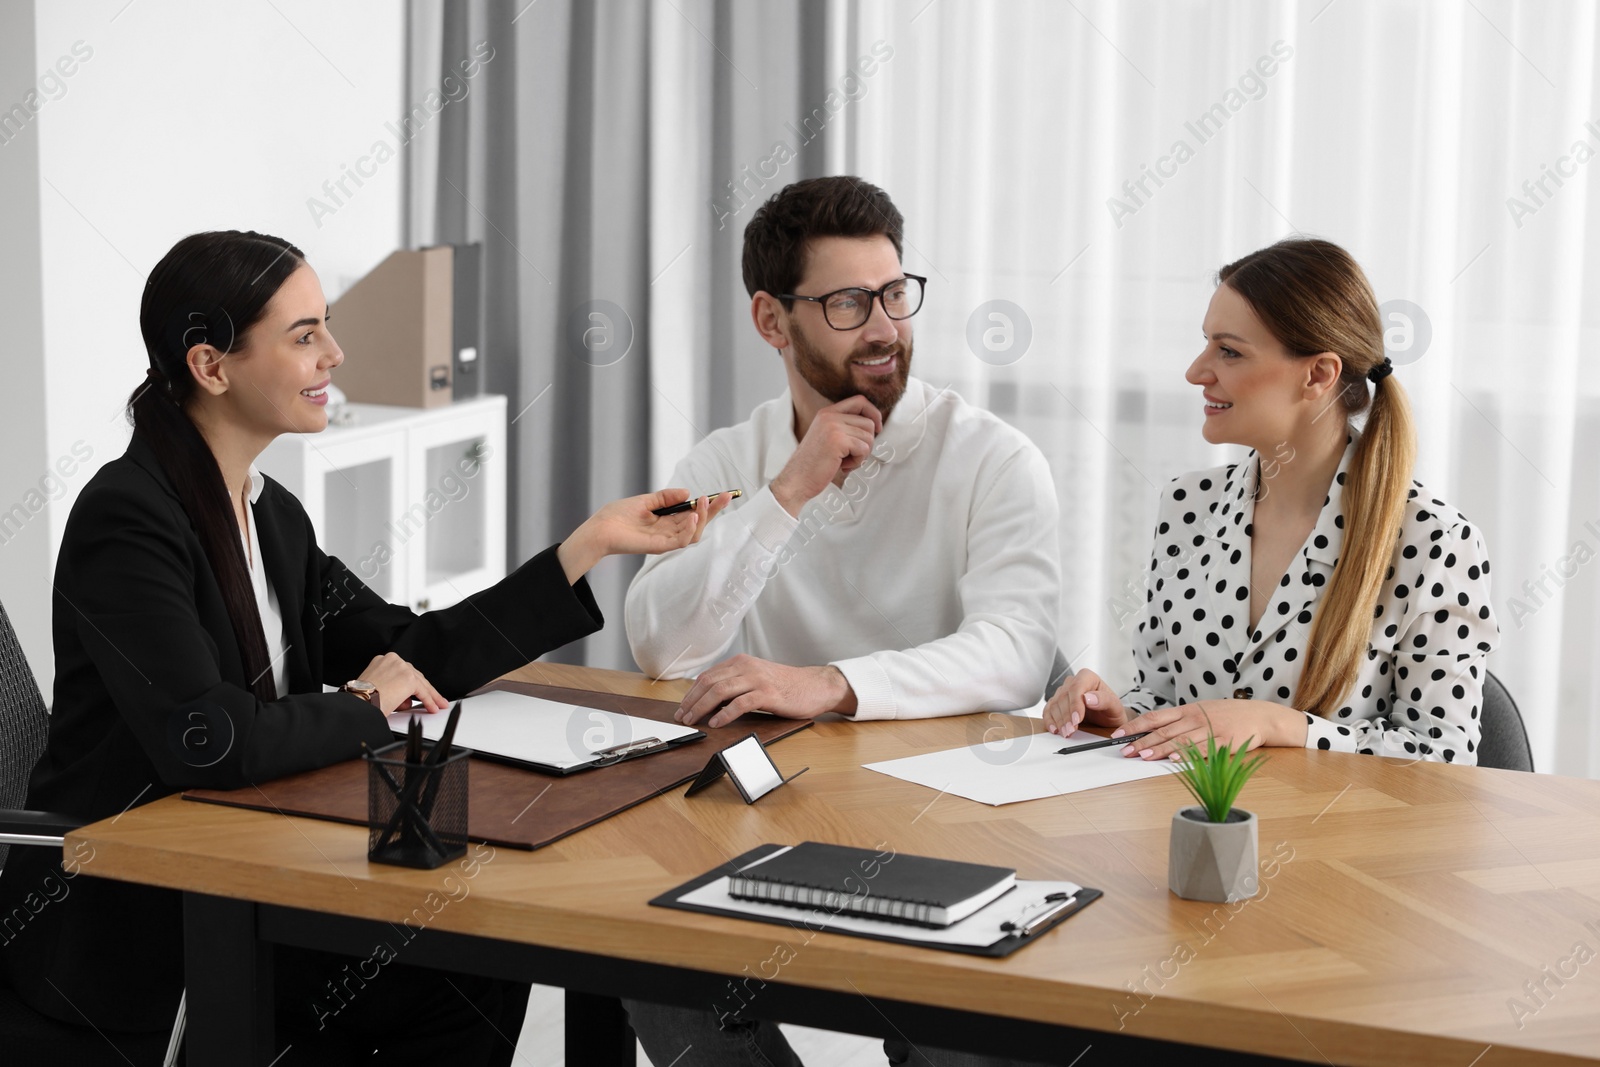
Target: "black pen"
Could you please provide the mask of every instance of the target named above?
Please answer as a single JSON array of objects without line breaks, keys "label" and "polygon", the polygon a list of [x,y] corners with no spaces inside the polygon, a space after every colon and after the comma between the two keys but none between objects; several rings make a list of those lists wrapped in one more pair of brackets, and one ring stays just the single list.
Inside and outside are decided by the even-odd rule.
[{"label": "black pen", "polygon": [[1074,906],[1077,902],[1076,894],[1070,894],[1066,892],[1055,892],[1044,897],[1040,904],[1051,905],[1032,917],[1025,922],[1021,921],[1021,916],[1016,920],[1001,922],[1000,929],[1006,934],[1017,937],[1026,937],[1038,932],[1064,911]]},{"label": "black pen", "polygon": [[[693,510],[700,498],[696,497],[673,505],[652,509],[652,514],[659,516],[667,516]],[[731,499],[742,497],[742,490],[735,489],[727,491]],[[718,493],[710,496],[722,495]]]},{"label": "black pen", "polygon": [[443,776],[442,765],[449,756],[462,705],[459,699],[453,707],[449,718],[440,738],[436,743],[427,765],[431,768],[422,796],[420,808],[424,820],[431,817],[432,811]]},{"label": "black pen", "polygon": [[1107,738],[1080,745],[1066,747],[1056,750],[1056,754],[1068,754],[1127,744],[1131,742],[1148,736],[1153,730],[1114,738]]}]

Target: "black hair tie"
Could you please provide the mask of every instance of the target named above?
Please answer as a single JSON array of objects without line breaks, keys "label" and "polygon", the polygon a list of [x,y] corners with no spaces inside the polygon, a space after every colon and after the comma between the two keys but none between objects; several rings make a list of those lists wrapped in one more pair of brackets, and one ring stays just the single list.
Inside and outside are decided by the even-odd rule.
[{"label": "black hair tie", "polygon": [[173,399],[172,380],[168,377],[156,366],[149,366],[146,372],[146,387],[141,393],[154,390],[160,396],[170,401]]},{"label": "black hair tie", "polygon": [[1367,378],[1375,384],[1381,381],[1392,373],[1394,368],[1391,359],[1386,356],[1381,362],[1373,366],[1367,373]]}]

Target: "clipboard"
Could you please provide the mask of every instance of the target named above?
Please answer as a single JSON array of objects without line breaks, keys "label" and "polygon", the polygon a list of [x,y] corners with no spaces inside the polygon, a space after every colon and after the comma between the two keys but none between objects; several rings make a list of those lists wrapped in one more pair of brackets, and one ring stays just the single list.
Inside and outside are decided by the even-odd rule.
[{"label": "clipboard", "polygon": [[[674,722],[651,720],[603,709],[569,704],[506,690],[497,690],[465,698],[455,742],[474,751],[474,757],[557,777],[601,768],[704,740],[706,733]],[[423,724],[425,740],[436,741],[444,726],[444,715],[415,715]],[[389,716],[390,728],[400,737],[412,713],[399,710]]]},{"label": "clipboard", "polygon": [[[1018,887],[957,924],[994,922],[995,941],[983,945],[947,944],[928,940],[932,932],[906,923],[874,922],[872,926],[903,928],[903,935],[881,930],[848,929],[836,924],[819,925],[819,917],[831,919],[830,913],[803,908],[772,905],[787,914],[761,914],[736,908],[711,906],[682,899],[686,896],[699,891],[784,847],[776,844],[764,844],[648,901],[653,906],[744,919],[818,932],[824,932],[992,958],[1004,957],[1031,943],[1104,895],[1099,889],[1080,886],[1070,899],[1048,902],[1028,900],[1034,882],[1018,881]],[[1010,929],[1001,929],[1002,915],[1008,921],[1014,914],[1022,920]]]}]

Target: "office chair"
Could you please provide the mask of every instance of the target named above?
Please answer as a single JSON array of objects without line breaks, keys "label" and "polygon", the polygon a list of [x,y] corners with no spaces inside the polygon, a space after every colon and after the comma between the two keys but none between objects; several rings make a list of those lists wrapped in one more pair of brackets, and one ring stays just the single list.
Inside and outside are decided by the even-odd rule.
[{"label": "office chair", "polygon": [[[63,848],[64,835],[78,828],[83,821],[70,816],[22,809],[31,770],[45,748],[49,716],[4,605],[0,603],[0,867],[12,846]],[[69,1063],[86,1067],[171,1066],[176,1063],[185,1019],[182,1000],[172,1035],[111,1033],[69,1025],[36,1012],[21,1000],[0,971],[0,1047],[5,1047],[8,1061],[24,1063]],[[12,917],[0,914],[0,923]]]},{"label": "office chair", "polygon": [[[4,607],[0,604],[0,810],[20,809],[25,801],[28,779],[34,764],[45,747],[48,731],[48,718],[44,703]],[[8,838],[0,836],[0,870],[4,867],[9,848]]]},{"label": "office chair", "polygon": [[1532,772],[1534,768],[1531,748],[1520,711],[1514,699],[1506,688],[1494,674],[1486,671],[1480,720],[1481,736],[1477,753],[1479,766]]}]

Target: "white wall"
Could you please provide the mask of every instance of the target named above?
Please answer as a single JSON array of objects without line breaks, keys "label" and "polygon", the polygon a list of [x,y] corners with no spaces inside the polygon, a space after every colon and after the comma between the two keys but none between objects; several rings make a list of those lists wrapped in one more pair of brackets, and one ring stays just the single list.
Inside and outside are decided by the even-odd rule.
[{"label": "white wall", "polygon": [[46,466],[45,382],[39,277],[38,164],[37,134],[29,130],[31,111],[13,115],[10,108],[22,104],[35,86],[33,4],[0,4],[0,151],[0,322],[6,323],[3,356],[6,381],[5,406],[0,411],[0,599],[13,619],[31,664],[49,661],[50,586],[37,578],[47,572],[51,561],[48,494],[55,488]]},{"label": "white wall", "polygon": [[[401,243],[401,160],[395,157],[336,201],[322,188],[381,141],[396,144],[386,127],[401,115],[404,53],[404,5],[277,0],[272,4],[219,4],[188,0],[153,0],[60,4],[37,0],[29,85],[61,65],[71,76],[48,75],[38,112],[24,133],[37,144],[37,215],[44,340],[42,351],[22,353],[43,370],[43,388],[0,398],[7,419],[43,407],[43,442],[28,469],[90,453],[50,508],[47,568],[22,553],[0,552],[0,592],[17,598],[14,616],[38,675],[50,678],[48,600],[42,615],[28,583],[45,584],[71,503],[96,468],[123,453],[129,433],[121,408],[147,366],[137,324],[144,278],[172,244],[187,233],[208,229],[253,229],[283,236],[303,248],[331,299]],[[0,164],[0,194],[10,217],[15,180],[4,159]],[[312,196],[335,208],[318,220],[307,206]],[[0,156],[19,145],[0,145]]]}]

